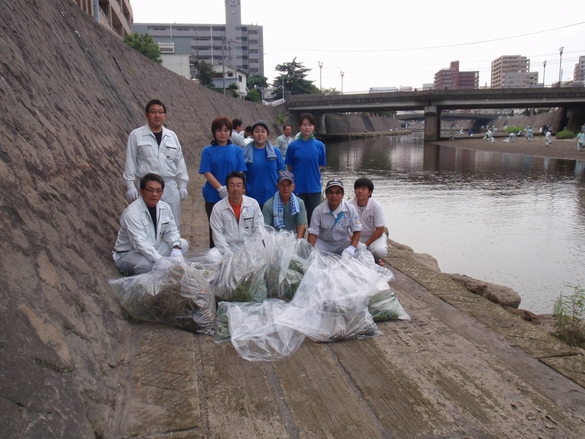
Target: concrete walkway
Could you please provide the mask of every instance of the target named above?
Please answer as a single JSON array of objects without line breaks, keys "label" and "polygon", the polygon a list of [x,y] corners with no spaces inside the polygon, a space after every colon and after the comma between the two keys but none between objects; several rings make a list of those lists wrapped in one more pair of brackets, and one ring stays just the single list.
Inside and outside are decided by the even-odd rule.
[{"label": "concrete walkway", "polygon": [[[116,417],[112,422],[113,437],[178,438],[461,438],[472,437],[585,438],[585,373],[583,351],[570,348],[532,325],[508,313],[499,306],[471,293],[444,275],[430,270],[410,257],[413,253],[405,250],[391,250],[386,260],[397,277],[390,283],[412,321],[386,323],[378,324],[384,335],[371,339],[318,344],[306,339],[301,347],[289,360],[272,363],[251,363],[239,357],[230,343],[215,344],[211,337],[154,324],[135,322],[125,342],[124,377],[118,390]],[[192,238],[196,241],[206,240],[206,233]],[[201,200],[193,199],[193,206],[202,206]],[[201,192],[194,187],[189,193]]]}]

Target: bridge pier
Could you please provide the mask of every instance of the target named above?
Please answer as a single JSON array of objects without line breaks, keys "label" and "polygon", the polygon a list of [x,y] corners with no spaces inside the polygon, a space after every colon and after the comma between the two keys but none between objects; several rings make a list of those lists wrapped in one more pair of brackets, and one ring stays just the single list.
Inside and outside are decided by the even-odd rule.
[{"label": "bridge pier", "polygon": [[441,109],[436,106],[424,106],[424,142],[433,141],[437,141],[440,139],[441,117]]},{"label": "bridge pier", "polygon": [[585,105],[580,106],[576,106],[570,107],[565,108],[565,114],[566,118],[562,122],[558,129],[561,130],[565,128],[565,123],[568,130],[577,133],[581,131],[581,127],[585,124]]}]

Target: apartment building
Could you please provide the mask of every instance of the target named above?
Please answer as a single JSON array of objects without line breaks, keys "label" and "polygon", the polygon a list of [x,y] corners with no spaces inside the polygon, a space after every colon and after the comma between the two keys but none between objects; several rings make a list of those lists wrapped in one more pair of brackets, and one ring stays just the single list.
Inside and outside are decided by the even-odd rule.
[{"label": "apartment building", "polygon": [[152,23],[135,23],[132,27],[133,31],[143,34],[148,33],[159,45],[164,66],[173,70],[169,65],[177,63],[170,60],[188,56],[190,65],[190,71],[189,75],[177,72],[191,79],[196,77],[197,63],[202,60],[215,65],[223,63],[244,72],[249,76],[256,74],[264,75],[263,27],[256,25],[241,25],[241,0],[225,0],[226,24],[174,24]]},{"label": "apartment building", "polygon": [[459,71],[459,61],[452,61],[448,69],[442,69],[437,72],[434,77],[434,83],[433,88],[436,90],[447,90],[470,89],[479,89],[479,71]]},{"label": "apartment building", "polygon": [[491,64],[491,88],[525,88],[538,86],[538,72],[530,72],[530,60],[524,56],[518,55],[505,55],[493,60]]},{"label": "apartment building", "polygon": [[130,0],[72,0],[85,12],[94,18],[94,20],[122,38],[132,33],[133,15]]},{"label": "apartment building", "polygon": [[574,71],[574,76],[573,80],[576,81],[585,81],[585,56],[580,56],[578,62],[575,66]]}]

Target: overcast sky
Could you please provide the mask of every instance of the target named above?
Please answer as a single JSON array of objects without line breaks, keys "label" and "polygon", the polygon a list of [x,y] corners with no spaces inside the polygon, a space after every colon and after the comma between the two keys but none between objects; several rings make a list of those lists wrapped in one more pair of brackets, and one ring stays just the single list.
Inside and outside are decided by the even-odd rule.
[{"label": "overcast sky", "polygon": [[[547,86],[558,81],[561,66],[563,81],[573,79],[574,67],[580,56],[585,56],[585,0],[568,0],[547,3],[510,0],[493,0],[485,3],[456,0],[428,2],[392,2],[388,0],[301,0],[289,1],[267,0],[242,0],[242,24],[256,24],[264,27],[265,75],[271,84],[277,75],[273,68],[278,64],[292,61],[294,57],[312,71],[307,76],[317,87],[341,89],[343,71],[343,92],[368,91],[370,87],[407,86],[420,89],[424,83],[432,83],[437,70],[448,68],[451,61],[460,61],[460,71],[480,71],[480,86],[490,85],[491,61],[503,55],[521,55],[530,58],[530,71],[537,71],[541,83],[546,60],[545,81]],[[225,0],[131,0],[135,23],[225,24]],[[565,47],[560,65],[559,47]]]}]

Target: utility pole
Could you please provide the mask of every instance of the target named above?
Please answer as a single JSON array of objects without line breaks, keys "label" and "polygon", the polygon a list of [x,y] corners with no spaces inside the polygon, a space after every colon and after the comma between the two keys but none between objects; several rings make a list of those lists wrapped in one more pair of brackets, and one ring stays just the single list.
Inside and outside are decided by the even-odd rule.
[{"label": "utility pole", "polygon": [[319,61],[318,60],[318,64],[320,69],[320,92],[322,92],[322,72],[323,62]]},{"label": "utility pole", "polygon": [[341,94],[343,94],[343,84],[344,72],[342,71],[340,72],[341,78]]},{"label": "utility pole", "polygon": [[562,56],[564,48],[565,47],[560,47],[559,51],[560,53],[559,73],[559,85],[557,86],[561,87],[562,81]]},{"label": "utility pole", "polygon": [[545,87],[545,78],[546,66],[547,62],[546,59],[543,63],[543,87]]},{"label": "utility pole", "polygon": [[226,88],[225,77],[226,73],[225,72],[225,47],[226,39],[224,35],[222,38],[222,70],[223,90],[223,94],[226,95]]}]

